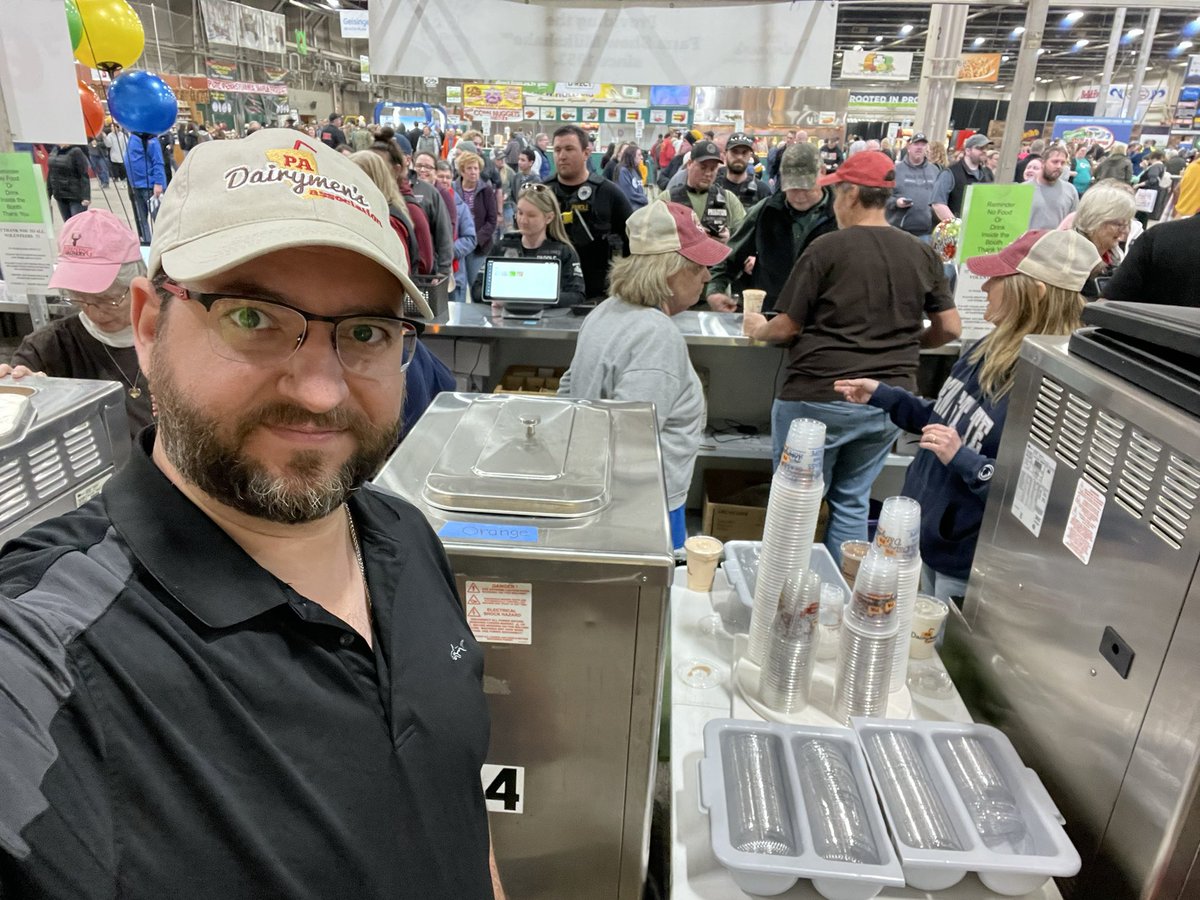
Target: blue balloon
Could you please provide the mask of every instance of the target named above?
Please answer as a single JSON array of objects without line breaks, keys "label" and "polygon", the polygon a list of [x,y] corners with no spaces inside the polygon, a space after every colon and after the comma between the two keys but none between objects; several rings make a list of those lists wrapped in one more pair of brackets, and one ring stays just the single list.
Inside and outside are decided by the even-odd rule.
[{"label": "blue balloon", "polygon": [[170,130],[174,126],[178,113],[178,102],[171,88],[159,76],[143,71],[131,71],[122,74],[114,81],[108,91],[109,109],[114,119],[128,130],[136,134],[158,135]]}]

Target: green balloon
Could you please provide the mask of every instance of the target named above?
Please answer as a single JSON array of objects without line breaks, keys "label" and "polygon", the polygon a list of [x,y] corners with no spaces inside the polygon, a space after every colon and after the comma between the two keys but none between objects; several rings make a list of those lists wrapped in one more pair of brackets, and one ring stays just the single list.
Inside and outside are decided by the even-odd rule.
[{"label": "green balloon", "polygon": [[65,0],[66,12],[70,35],[73,50],[77,49],[82,38],[83,28],[81,17],[78,9],[74,0]]}]

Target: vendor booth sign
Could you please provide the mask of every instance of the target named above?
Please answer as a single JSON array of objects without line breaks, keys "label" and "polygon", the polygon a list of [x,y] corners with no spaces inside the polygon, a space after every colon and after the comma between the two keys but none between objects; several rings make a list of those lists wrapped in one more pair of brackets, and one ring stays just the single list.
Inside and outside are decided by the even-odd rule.
[{"label": "vendor booth sign", "polygon": [[990,83],[998,80],[1002,57],[1000,53],[994,54],[962,54],[957,80],[961,82]]},{"label": "vendor booth sign", "polygon": [[845,79],[856,79],[880,81],[897,81],[906,82],[910,80],[912,65],[914,54],[909,52],[878,51],[874,50],[862,51],[843,51],[841,77]]},{"label": "vendor booth sign", "polygon": [[1053,140],[1067,142],[1083,142],[1089,144],[1099,144],[1106,150],[1116,142],[1129,143],[1134,122],[1130,119],[1060,116],[1055,119],[1052,135]]},{"label": "vendor booth sign", "polygon": [[517,84],[490,84],[468,83],[463,86],[463,103],[465,114],[469,117],[475,119],[489,118],[493,121],[520,121],[523,116],[523,88]]}]

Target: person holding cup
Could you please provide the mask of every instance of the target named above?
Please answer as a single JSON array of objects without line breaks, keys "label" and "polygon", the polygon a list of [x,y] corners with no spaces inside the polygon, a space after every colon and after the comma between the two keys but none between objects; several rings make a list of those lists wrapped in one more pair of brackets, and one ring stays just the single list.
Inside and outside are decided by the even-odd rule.
[{"label": "person holding cup", "polygon": [[1027,334],[1068,335],[1079,326],[1084,302],[1080,292],[1094,268],[1102,263],[1094,245],[1078,232],[1037,230],[1028,232],[1001,252],[967,259],[969,271],[989,279],[982,285],[987,295],[986,318],[995,328],[956,363],[936,401],[923,400],[905,390],[867,378],[837,379],[833,388],[849,402],[869,405],[886,411],[897,427],[921,436],[919,451],[907,471],[903,494],[920,502],[922,510],[920,551],[924,562],[921,590],[942,600],[964,595],[997,455],[1020,348]]}]

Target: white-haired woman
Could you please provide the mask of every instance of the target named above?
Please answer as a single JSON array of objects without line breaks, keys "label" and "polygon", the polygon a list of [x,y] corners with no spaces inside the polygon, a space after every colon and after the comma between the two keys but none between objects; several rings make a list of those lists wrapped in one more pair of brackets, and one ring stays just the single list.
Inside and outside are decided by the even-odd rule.
[{"label": "white-haired woman", "polygon": [[59,255],[49,286],[57,289],[80,313],[56,320],[23,338],[9,365],[0,365],[0,377],[11,375],[17,379],[34,373],[58,377],[114,381],[122,384],[131,438],[153,421],[149,387],[137,360],[130,317],[130,287],[134,278],[147,274],[137,236],[108,210],[90,209],[67,220],[59,236]]},{"label": "white-haired woman", "polygon": [[561,380],[559,394],[573,398],[653,401],[656,410],[674,547],[681,547],[685,538],[684,507],[705,422],[705,404],[699,379],[691,363],[684,338],[669,318],[695,305],[710,277],[708,268],[728,256],[728,247],[706,235],[690,207],[670,202],[652,203],[632,213],[627,223],[631,255],[614,261],[609,274],[609,297],[584,320],[570,367]]},{"label": "white-haired woman", "polygon": [[1094,184],[1081,198],[1078,210],[1062,224],[1064,228],[1072,228],[1089,239],[1096,248],[1103,264],[1084,285],[1081,294],[1088,300],[1099,299],[1100,292],[1097,280],[1111,277],[1124,255],[1121,243],[1129,240],[1131,227],[1136,211],[1133,188],[1111,178]]}]

